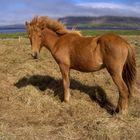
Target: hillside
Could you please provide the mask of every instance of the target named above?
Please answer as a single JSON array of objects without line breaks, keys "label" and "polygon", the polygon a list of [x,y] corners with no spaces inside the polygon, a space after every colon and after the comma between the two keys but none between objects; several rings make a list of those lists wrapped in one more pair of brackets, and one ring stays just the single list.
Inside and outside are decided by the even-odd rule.
[{"label": "hillside", "polygon": [[23,24],[14,24],[12,25],[2,25],[1,24],[0,29],[25,29],[25,25]]},{"label": "hillside", "polygon": [[[59,18],[58,20],[62,22],[69,28],[86,29],[129,29],[140,30],[140,18],[136,17],[126,17],[110,16],[94,17],[83,17],[85,16],[80,17],[76,17],[72,16],[74,17],[67,17]],[[25,25],[23,24],[16,24],[14,25],[8,25],[0,26],[0,30],[7,29],[20,29],[25,30]]]},{"label": "hillside", "polygon": [[86,17],[82,16],[84,17],[69,17],[59,18],[59,20],[66,24],[66,25],[70,27],[85,28],[110,28],[127,29],[140,29],[140,18],[136,17],[122,17],[110,16],[94,17]]}]

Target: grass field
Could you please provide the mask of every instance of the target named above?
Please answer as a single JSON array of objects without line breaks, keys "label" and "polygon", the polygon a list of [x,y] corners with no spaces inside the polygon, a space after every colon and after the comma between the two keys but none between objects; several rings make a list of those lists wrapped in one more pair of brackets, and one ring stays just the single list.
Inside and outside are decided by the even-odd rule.
[{"label": "grass field", "polygon": [[22,33],[18,32],[16,33],[0,33],[0,38],[3,39],[10,38],[14,38],[15,39],[20,37],[18,36],[22,37],[26,37],[25,38],[27,37],[27,33]]},{"label": "grass field", "polygon": [[[140,36],[136,35],[137,36],[126,35],[128,36],[121,36],[124,38],[132,45],[136,48],[137,72],[137,78],[133,88],[133,96],[130,103],[128,116],[123,117],[117,116],[111,116],[109,107],[115,107],[117,103],[119,93],[110,76],[105,69],[94,73],[83,73],[72,70],[71,73],[71,90],[72,97],[69,103],[62,103],[63,91],[61,76],[59,69],[55,61],[52,57],[49,51],[43,48],[41,52],[39,60],[33,60],[31,56],[31,47],[28,38],[21,38],[21,41],[15,38],[4,39],[0,39],[0,140],[140,140],[140,89],[139,91],[140,84]],[[107,102],[106,107],[101,104],[103,97]]]},{"label": "grass field", "polygon": [[101,35],[107,33],[113,33],[121,35],[140,35],[140,31],[138,30],[84,30],[82,31],[81,31],[83,35],[91,35],[92,36],[97,35]]},{"label": "grass field", "polygon": [[[81,33],[84,35],[92,36],[101,35],[107,33],[115,33],[121,35],[140,35],[140,31],[138,30],[81,30]],[[14,39],[19,38],[19,36],[22,37],[27,38],[27,33],[0,33],[0,37],[1,39],[10,38],[16,38]]]}]

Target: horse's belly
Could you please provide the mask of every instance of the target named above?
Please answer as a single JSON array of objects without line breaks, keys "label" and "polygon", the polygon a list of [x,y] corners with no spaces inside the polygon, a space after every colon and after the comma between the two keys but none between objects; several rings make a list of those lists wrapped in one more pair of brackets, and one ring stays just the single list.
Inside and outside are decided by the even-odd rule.
[{"label": "horse's belly", "polygon": [[93,49],[85,50],[81,53],[77,52],[76,54],[71,57],[70,58],[70,62],[73,69],[78,70],[84,72],[90,72],[97,71],[103,68],[104,67],[103,62],[102,56],[100,50],[100,48],[97,48],[96,51],[91,50]]},{"label": "horse's belly", "polygon": [[85,63],[84,64],[80,62],[81,63],[78,63],[71,67],[73,69],[84,72],[92,72],[97,71],[103,68],[104,68],[104,66],[102,62],[97,62],[99,63],[94,62],[90,63],[89,62]]}]

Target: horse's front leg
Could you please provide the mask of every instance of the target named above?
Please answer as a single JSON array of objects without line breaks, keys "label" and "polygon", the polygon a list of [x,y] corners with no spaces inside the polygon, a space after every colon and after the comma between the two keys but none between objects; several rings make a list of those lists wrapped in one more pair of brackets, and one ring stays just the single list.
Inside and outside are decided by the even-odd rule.
[{"label": "horse's front leg", "polygon": [[59,65],[63,80],[64,96],[64,100],[65,102],[69,102],[70,96],[70,92],[69,88],[70,84],[69,77],[69,73],[70,71],[69,66],[68,66],[64,64],[61,64]]}]

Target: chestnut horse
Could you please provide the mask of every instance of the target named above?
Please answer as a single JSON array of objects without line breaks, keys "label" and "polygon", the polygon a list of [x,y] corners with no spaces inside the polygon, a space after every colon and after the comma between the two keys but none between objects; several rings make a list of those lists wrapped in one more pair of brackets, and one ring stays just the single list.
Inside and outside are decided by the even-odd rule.
[{"label": "chestnut horse", "polygon": [[31,22],[26,22],[26,26],[32,49],[32,54],[33,58],[37,59],[40,51],[43,46],[44,46],[49,50],[59,66],[62,76],[63,80],[64,94],[64,102],[68,102],[70,98],[70,91],[69,89],[70,83],[69,79],[70,69],[74,69],[83,72],[90,72],[99,71],[105,67],[111,76],[119,91],[119,98],[117,107],[116,112],[122,112],[124,115],[128,110],[129,98],[131,94],[131,90],[133,82],[135,78],[136,73],[135,52],[134,48],[133,48],[121,37],[114,34],[106,34],[101,36],[95,37],[86,37],[82,36],[79,32],[67,30],[64,25],[60,22],[49,18],[45,16],[41,16],[39,17],[34,17]]}]

